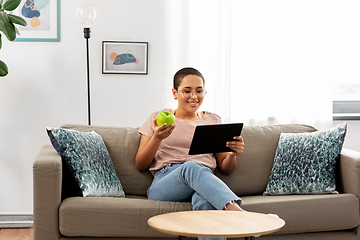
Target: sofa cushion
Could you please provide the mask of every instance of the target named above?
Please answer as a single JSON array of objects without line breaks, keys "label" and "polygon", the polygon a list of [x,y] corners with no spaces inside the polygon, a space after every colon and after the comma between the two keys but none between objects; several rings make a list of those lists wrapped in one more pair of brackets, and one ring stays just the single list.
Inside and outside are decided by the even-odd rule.
[{"label": "sofa cushion", "polygon": [[147,196],[147,190],[151,184],[153,177],[149,171],[139,172],[135,165],[135,158],[140,141],[140,135],[138,132],[138,128],[105,126],[106,127],[96,126],[66,124],[61,127],[67,129],[72,129],[84,132],[89,132],[94,131],[100,135],[104,141],[113,162],[117,175],[120,180],[126,194],[132,195]]},{"label": "sofa cushion", "polygon": [[[113,198],[109,197],[101,198],[87,198],[75,197],[64,200],[61,205],[59,211],[59,226],[61,234],[69,237],[74,236],[115,237],[164,237],[169,236],[154,230],[147,224],[147,220],[151,217],[160,214],[176,211],[190,211],[192,208],[190,203],[155,201],[142,198]],[[314,232],[330,231],[355,228],[359,223],[359,203],[357,197],[352,194],[331,194],[327,195],[297,195],[275,196],[244,196],[242,206],[245,210],[250,211],[264,213],[274,213],[279,215],[286,223],[284,227],[273,234],[284,234]]]},{"label": "sofa cushion", "polygon": [[154,230],[146,223],[148,219],[156,215],[176,211],[188,211],[192,210],[191,203],[155,201],[144,198],[132,198],[128,196],[125,198],[87,198],[75,197],[64,200],[61,205],[59,211],[59,228],[62,235],[70,237],[80,236],[103,237],[138,237],[151,238],[171,236]]},{"label": "sofa cushion", "polygon": [[265,193],[265,195],[303,194],[338,193],[335,191],[336,185],[335,171],[337,160],[340,155],[346,132],[346,123],[342,123],[336,127],[329,129],[312,133],[301,133],[297,134],[285,133],[281,134],[275,157],[274,163]]},{"label": "sofa cushion", "polygon": [[294,195],[272,196],[247,196],[242,198],[243,202],[242,206],[245,210],[263,213],[275,213],[286,222],[285,226],[274,234],[280,234],[303,233],[310,232],[331,231],[354,228],[359,225],[359,201],[355,194],[323,194],[321,195]]},{"label": "sofa cushion", "polygon": [[48,134],[54,147],[61,156],[64,164],[70,171],[77,183],[84,197],[93,196],[105,196],[124,197],[124,192],[115,171],[112,161],[101,136],[94,132],[85,133],[73,130],[57,128],[47,128]]},{"label": "sofa cushion", "polygon": [[263,126],[244,126],[243,130],[241,134],[244,140],[245,146],[244,152],[240,155],[237,156],[237,164],[235,169],[231,174],[227,175],[222,174],[217,168],[215,172],[238,196],[255,195],[259,195],[263,193],[267,185],[269,177],[270,176],[276,150],[281,133],[303,133],[316,131],[315,128],[307,125],[295,124],[283,124],[285,125]]}]

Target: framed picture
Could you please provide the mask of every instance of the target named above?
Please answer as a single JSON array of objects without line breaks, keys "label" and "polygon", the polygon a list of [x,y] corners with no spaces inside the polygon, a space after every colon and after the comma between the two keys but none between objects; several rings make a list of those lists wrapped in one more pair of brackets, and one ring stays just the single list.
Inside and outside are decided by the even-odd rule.
[{"label": "framed picture", "polygon": [[102,44],[102,74],[148,74],[148,42],[132,42],[110,41],[103,41]]},{"label": "framed picture", "polygon": [[52,41],[56,42],[60,41],[60,0],[21,0],[19,7],[12,12],[12,14],[20,16],[26,20],[28,26],[18,26],[20,34],[14,41]]}]

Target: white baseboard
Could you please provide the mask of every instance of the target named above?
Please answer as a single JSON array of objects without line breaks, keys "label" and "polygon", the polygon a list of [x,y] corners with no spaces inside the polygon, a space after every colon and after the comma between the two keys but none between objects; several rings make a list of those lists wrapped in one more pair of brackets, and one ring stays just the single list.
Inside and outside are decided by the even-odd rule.
[{"label": "white baseboard", "polygon": [[21,228],[32,227],[33,225],[33,214],[29,213],[0,213],[0,228]]}]

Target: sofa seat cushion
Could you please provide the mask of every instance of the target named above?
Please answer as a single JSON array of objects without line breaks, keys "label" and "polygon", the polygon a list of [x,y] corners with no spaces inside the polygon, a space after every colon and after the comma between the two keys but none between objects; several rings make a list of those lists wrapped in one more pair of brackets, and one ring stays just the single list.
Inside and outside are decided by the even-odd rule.
[{"label": "sofa seat cushion", "polygon": [[338,230],[354,228],[359,225],[359,200],[354,194],[326,194],[324,195],[296,195],[274,196],[250,196],[242,197],[243,201],[242,206],[245,210],[264,213],[275,213],[286,222],[284,227],[273,234],[287,234],[296,233],[317,232]]},{"label": "sofa seat cushion", "polygon": [[147,224],[147,220],[151,217],[160,214],[177,211],[187,211],[192,210],[192,206],[190,202],[164,202],[149,200],[145,198],[135,198],[130,195],[125,198],[103,197],[75,197],[66,199],[61,203],[59,211],[59,228],[62,235],[70,237],[77,237],[81,236],[88,237],[160,237],[166,237],[171,236],[154,230]]}]

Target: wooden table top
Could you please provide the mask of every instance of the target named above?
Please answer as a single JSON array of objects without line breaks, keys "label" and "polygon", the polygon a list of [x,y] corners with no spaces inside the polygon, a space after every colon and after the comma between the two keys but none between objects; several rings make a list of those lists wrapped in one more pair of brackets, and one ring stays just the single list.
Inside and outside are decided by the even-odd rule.
[{"label": "wooden table top", "polygon": [[189,211],[175,212],[154,216],[148,220],[148,224],[154,229],[158,231],[179,236],[196,237],[223,237],[230,238],[256,236],[271,233],[277,231],[285,225],[285,221],[277,217],[259,213],[240,211],[207,210],[209,211]]}]

